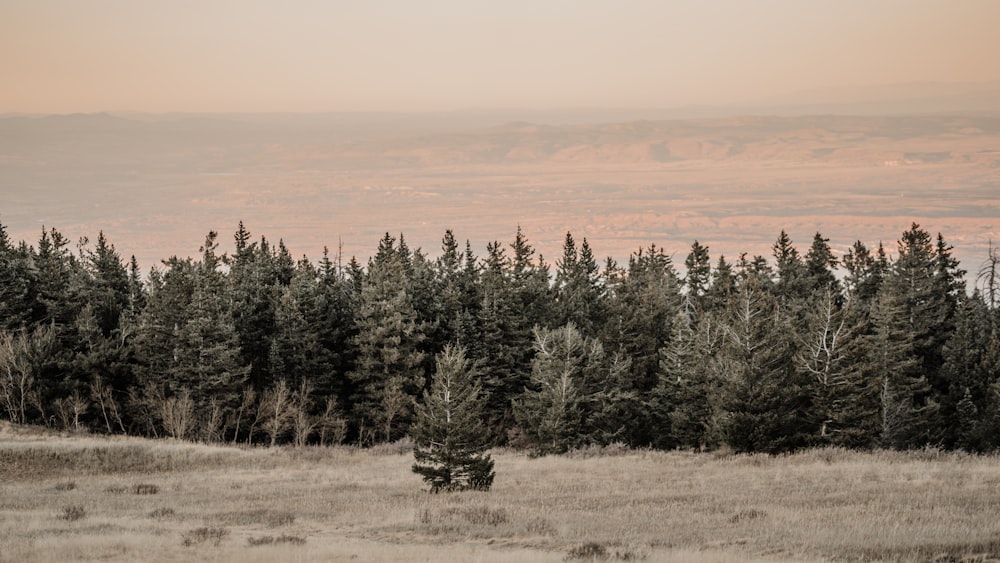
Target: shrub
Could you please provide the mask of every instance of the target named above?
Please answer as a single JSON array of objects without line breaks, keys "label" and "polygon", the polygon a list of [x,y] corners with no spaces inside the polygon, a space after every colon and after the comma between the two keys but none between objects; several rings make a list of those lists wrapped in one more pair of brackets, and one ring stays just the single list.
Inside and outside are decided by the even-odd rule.
[{"label": "shrub", "polygon": [[594,542],[589,542],[573,548],[572,548],[564,559],[566,561],[634,561],[645,559],[645,555],[635,552],[630,549],[609,551],[607,547],[602,544]]},{"label": "shrub", "polygon": [[606,561],[610,558],[607,549],[601,544],[593,542],[589,542],[573,548],[569,552],[565,558],[566,561],[578,560],[593,561]]}]

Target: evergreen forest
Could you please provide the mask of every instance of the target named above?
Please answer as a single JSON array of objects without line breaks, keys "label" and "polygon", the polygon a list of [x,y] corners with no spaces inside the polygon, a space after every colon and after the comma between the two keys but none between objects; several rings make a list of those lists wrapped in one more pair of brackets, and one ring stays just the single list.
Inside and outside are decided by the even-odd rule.
[{"label": "evergreen forest", "polygon": [[680,265],[655,244],[637,251],[623,264],[596,258],[588,242],[566,234],[561,255],[546,263],[519,228],[510,242],[490,241],[482,257],[448,231],[434,257],[387,233],[366,263],[326,252],[317,260],[293,257],[284,244],[250,234],[240,223],[231,253],[221,253],[217,232],[208,233],[196,258],[171,257],[145,273],[103,236],[73,243],[52,227],[35,242],[14,242],[0,224],[0,414],[14,423],[43,425],[58,429],[243,444],[378,444],[412,436],[428,398],[445,392],[431,385],[439,368],[475,387],[461,418],[488,435],[488,444],[523,448],[540,455],[597,445],[776,453],[817,446],[906,449],[933,447],[981,452],[1000,448],[1000,257],[992,249],[969,273],[962,269],[945,239],[913,224],[891,248],[858,242],[839,258],[819,232],[801,251],[784,231],[775,239],[772,256],[711,256],[710,249],[694,241]]}]

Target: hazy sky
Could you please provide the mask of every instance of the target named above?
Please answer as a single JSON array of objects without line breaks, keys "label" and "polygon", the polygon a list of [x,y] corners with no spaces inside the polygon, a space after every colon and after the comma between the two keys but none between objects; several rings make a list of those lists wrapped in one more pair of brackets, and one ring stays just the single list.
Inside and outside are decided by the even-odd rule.
[{"label": "hazy sky", "polygon": [[916,81],[979,82],[1000,80],[1000,1],[990,0],[463,0],[338,1],[334,0],[0,0],[0,112],[60,113],[102,111],[426,111],[497,108],[567,109],[668,107],[673,105],[743,103],[803,90]]}]

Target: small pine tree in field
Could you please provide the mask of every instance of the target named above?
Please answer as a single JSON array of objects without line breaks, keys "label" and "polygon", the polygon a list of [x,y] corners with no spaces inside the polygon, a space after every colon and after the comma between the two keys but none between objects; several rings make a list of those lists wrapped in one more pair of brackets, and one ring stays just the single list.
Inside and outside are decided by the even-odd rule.
[{"label": "small pine tree in field", "polygon": [[411,427],[415,461],[411,469],[431,485],[431,492],[462,490],[490,490],[495,474],[493,470],[494,462],[485,452],[489,444],[489,433],[482,420],[483,400],[480,395],[480,386],[474,381],[475,371],[466,357],[464,348],[447,346],[436,358],[436,370],[430,390],[424,393],[422,403],[416,406],[416,423]]}]

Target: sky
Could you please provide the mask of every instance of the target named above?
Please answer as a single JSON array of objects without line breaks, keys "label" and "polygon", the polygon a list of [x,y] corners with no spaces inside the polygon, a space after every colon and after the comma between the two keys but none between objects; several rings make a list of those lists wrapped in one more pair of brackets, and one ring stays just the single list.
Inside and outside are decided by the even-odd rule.
[{"label": "sky", "polygon": [[363,0],[169,0],[0,0],[0,113],[149,112],[427,112],[496,109],[625,109],[756,103],[798,92],[914,82],[978,83],[999,81],[1000,2],[989,0],[615,0]]}]

